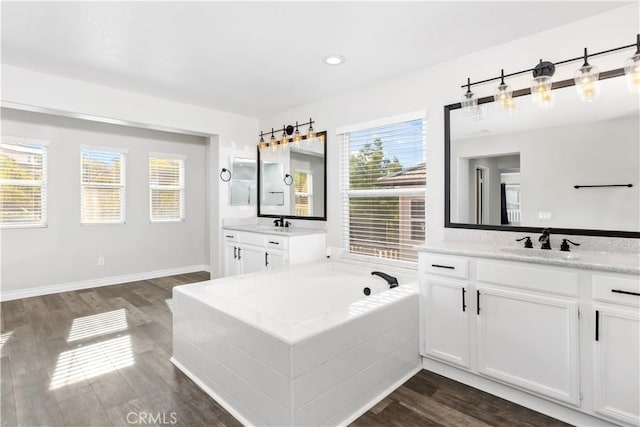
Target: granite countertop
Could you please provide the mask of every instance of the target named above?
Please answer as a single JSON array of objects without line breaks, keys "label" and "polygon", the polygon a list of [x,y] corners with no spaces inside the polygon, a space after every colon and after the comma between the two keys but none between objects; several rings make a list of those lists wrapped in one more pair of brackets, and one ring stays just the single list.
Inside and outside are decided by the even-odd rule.
[{"label": "granite countertop", "polygon": [[574,250],[570,252],[561,252],[557,250],[525,249],[520,246],[506,247],[498,246],[485,243],[478,243],[462,241],[445,241],[417,246],[415,249],[421,252],[477,257],[555,266],[573,268],[640,275],[640,253],[622,253],[587,251]]},{"label": "granite countertop", "polygon": [[315,234],[325,233],[327,231],[323,229],[305,228],[297,227],[293,226],[289,227],[276,227],[271,225],[255,224],[240,224],[236,225],[224,225],[222,229],[229,230],[240,231],[274,235],[295,236]]}]

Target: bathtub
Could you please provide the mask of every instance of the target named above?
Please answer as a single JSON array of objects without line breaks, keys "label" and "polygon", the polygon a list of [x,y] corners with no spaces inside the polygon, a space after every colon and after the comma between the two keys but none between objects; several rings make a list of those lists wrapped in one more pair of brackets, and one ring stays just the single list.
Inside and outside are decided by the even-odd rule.
[{"label": "bathtub", "polygon": [[[418,289],[414,273],[403,276],[389,268],[333,262],[323,262],[280,271],[252,274],[208,281],[173,288],[173,363],[242,423],[246,425],[294,426],[345,425],[354,420],[417,372],[421,366],[418,339]],[[372,270],[381,270],[398,277],[400,285],[391,290],[384,280],[370,275]],[[371,295],[364,296],[364,287],[371,288]]]}]

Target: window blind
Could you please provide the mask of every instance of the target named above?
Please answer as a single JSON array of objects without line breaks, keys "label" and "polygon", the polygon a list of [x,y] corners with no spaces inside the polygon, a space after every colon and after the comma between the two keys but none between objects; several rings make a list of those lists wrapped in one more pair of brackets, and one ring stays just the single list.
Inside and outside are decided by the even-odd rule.
[{"label": "window blind", "polygon": [[341,189],[343,204],[343,239],[346,251],[352,254],[415,263],[418,255],[412,247],[425,241],[425,193],[426,189],[425,126],[424,118],[344,133],[341,148]]},{"label": "window blind", "polygon": [[305,171],[295,171],[294,174],[295,196],[295,211],[297,216],[312,216],[313,209],[312,200],[313,196],[312,191],[312,173]]},{"label": "window blind", "polygon": [[81,224],[109,224],[125,222],[125,153],[112,151],[103,151],[88,149],[81,149]]},{"label": "window blind", "polygon": [[46,146],[24,143],[0,143],[0,224],[3,228],[16,227],[41,227],[46,225],[47,189],[47,150]]},{"label": "window blind", "polygon": [[184,219],[184,160],[180,158],[158,157],[150,156],[149,161],[150,208],[150,220],[154,222],[159,222],[180,221]]}]

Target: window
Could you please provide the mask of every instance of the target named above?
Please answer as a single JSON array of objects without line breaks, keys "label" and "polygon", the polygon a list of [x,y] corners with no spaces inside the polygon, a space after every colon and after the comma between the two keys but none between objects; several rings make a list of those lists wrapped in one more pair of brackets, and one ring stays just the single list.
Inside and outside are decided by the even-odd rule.
[{"label": "window", "polygon": [[121,224],[125,222],[125,150],[106,148],[81,147],[81,224]]},{"label": "window", "polygon": [[310,171],[294,170],[295,196],[295,214],[298,216],[312,216],[313,210],[313,188],[312,175]]},{"label": "window", "polygon": [[150,220],[153,222],[163,222],[180,221],[184,220],[184,158],[176,155],[167,155],[151,153],[149,159],[150,210]]},{"label": "window", "polygon": [[32,141],[3,137],[0,147],[0,226],[4,228],[17,227],[46,227],[47,147],[48,142],[40,141]]},{"label": "window", "polygon": [[401,120],[380,126],[364,126],[345,132],[342,150],[342,190],[344,210],[344,236],[345,248],[349,253],[408,262],[417,262],[417,254],[411,247],[425,240],[425,202],[426,176],[424,122],[416,113],[411,120]]}]

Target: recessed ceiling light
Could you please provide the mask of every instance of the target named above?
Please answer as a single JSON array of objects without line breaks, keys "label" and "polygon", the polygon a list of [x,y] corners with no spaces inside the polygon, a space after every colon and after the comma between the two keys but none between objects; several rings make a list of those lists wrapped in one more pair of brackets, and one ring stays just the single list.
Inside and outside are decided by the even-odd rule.
[{"label": "recessed ceiling light", "polygon": [[343,56],[339,55],[331,55],[324,58],[323,57],[323,62],[328,65],[335,66],[343,64],[345,62],[345,58]]}]

